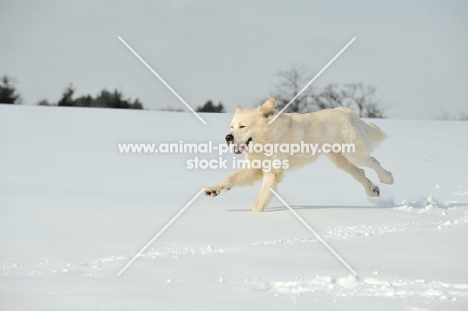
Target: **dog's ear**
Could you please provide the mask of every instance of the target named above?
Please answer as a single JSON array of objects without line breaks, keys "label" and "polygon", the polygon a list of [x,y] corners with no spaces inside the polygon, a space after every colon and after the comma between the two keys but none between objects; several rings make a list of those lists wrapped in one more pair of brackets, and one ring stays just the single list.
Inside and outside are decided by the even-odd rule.
[{"label": "dog's ear", "polygon": [[244,109],[240,106],[236,106],[235,111],[235,113],[242,111]]},{"label": "dog's ear", "polygon": [[271,98],[269,99],[259,107],[259,113],[263,116],[267,117],[274,109],[276,105],[276,103],[275,99]]}]

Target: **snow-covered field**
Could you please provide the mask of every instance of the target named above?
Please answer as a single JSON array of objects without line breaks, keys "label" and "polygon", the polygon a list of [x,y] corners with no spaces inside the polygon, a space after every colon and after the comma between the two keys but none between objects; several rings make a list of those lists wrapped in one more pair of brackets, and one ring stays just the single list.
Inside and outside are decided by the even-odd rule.
[{"label": "snow-covered field", "polygon": [[[208,142],[221,143],[228,129],[231,114],[205,114],[206,126],[189,113],[16,106],[0,105],[0,310],[7,310],[285,310],[289,309],[320,310],[468,310],[468,122],[381,120],[375,121],[390,137],[374,154],[384,167],[394,173],[395,186],[380,185],[382,197],[369,200],[358,183],[323,159],[303,169],[289,174],[278,188],[278,192],[360,275],[356,278],[301,224],[282,203],[274,199],[266,213],[249,212],[260,186],[236,189],[216,198],[201,196],[118,278],[117,273],[175,215],[204,187],[216,184],[233,170],[188,170],[185,161],[196,156],[204,158],[208,155],[166,154],[120,154],[117,143]],[[370,178],[377,182],[376,173],[368,171]]]}]

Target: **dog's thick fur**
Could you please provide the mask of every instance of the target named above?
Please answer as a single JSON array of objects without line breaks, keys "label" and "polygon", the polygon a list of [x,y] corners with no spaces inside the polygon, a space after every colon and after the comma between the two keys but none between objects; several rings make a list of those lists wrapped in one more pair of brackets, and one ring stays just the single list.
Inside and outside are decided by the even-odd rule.
[{"label": "dog's thick fur", "polygon": [[[230,138],[234,144],[240,145],[251,141],[256,144],[298,144],[302,141],[309,144],[355,144],[355,153],[329,153],[325,154],[338,168],[348,173],[362,185],[368,196],[375,197],[380,195],[379,188],[366,177],[363,169],[357,166],[368,167],[376,171],[381,182],[388,184],[393,184],[393,177],[390,172],[382,168],[377,160],[370,155],[373,149],[385,139],[386,135],[375,124],[367,124],[358,118],[356,114],[346,107],[340,107],[306,114],[290,113],[283,113],[271,124],[267,124],[278,113],[274,109],[276,104],[274,99],[270,99],[256,109],[248,109],[237,106],[231,124]],[[239,187],[251,185],[262,178],[263,181],[260,192],[251,211],[259,212],[263,211],[271,199],[272,193],[269,188],[276,190],[276,186],[283,179],[284,169],[272,169],[269,173],[260,169],[244,168],[229,176],[217,186],[205,188],[205,195],[213,197],[234,187]],[[303,154],[275,153],[268,157],[263,153],[246,152],[245,160],[264,159],[289,160],[289,169],[297,169],[316,160],[319,155]]]}]

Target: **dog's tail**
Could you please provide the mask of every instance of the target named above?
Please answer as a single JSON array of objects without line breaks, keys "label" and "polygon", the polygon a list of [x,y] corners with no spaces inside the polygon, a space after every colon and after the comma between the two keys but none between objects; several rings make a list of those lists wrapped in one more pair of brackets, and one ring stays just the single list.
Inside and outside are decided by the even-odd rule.
[{"label": "dog's tail", "polygon": [[365,131],[370,139],[374,145],[375,146],[377,146],[388,137],[387,136],[376,124],[371,123],[368,124],[362,121]]},{"label": "dog's tail", "polygon": [[336,108],[346,113],[349,119],[354,126],[356,126],[357,131],[356,132],[358,138],[369,143],[374,147],[377,147],[383,141],[387,138],[387,135],[376,125],[372,123],[367,123],[360,119],[350,108],[346,107],[340,107]]}]

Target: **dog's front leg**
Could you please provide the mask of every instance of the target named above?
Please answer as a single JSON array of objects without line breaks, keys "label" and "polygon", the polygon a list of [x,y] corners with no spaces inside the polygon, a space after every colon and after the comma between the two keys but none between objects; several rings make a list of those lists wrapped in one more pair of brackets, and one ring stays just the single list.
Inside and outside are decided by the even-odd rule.
[{"label": "dog's front leg", "polygon": [[240,187],[252,185],[254,183],[262,177],[262,169],[240,169],[228,177],[222,182],[219,185],[205,188],[205,195],[209,196],[214,197],[221,193],[229,190],[234,187]]},{"label": "dog's front leg", "polygon": [[270,190],[270,188],[276,191],[277,184],[282,181],[283,173],[281,172],[263,172],[263,181],[261,189],[252,209],[253,212],[263,212],[265,208],[271,200],[273,194]]}]

